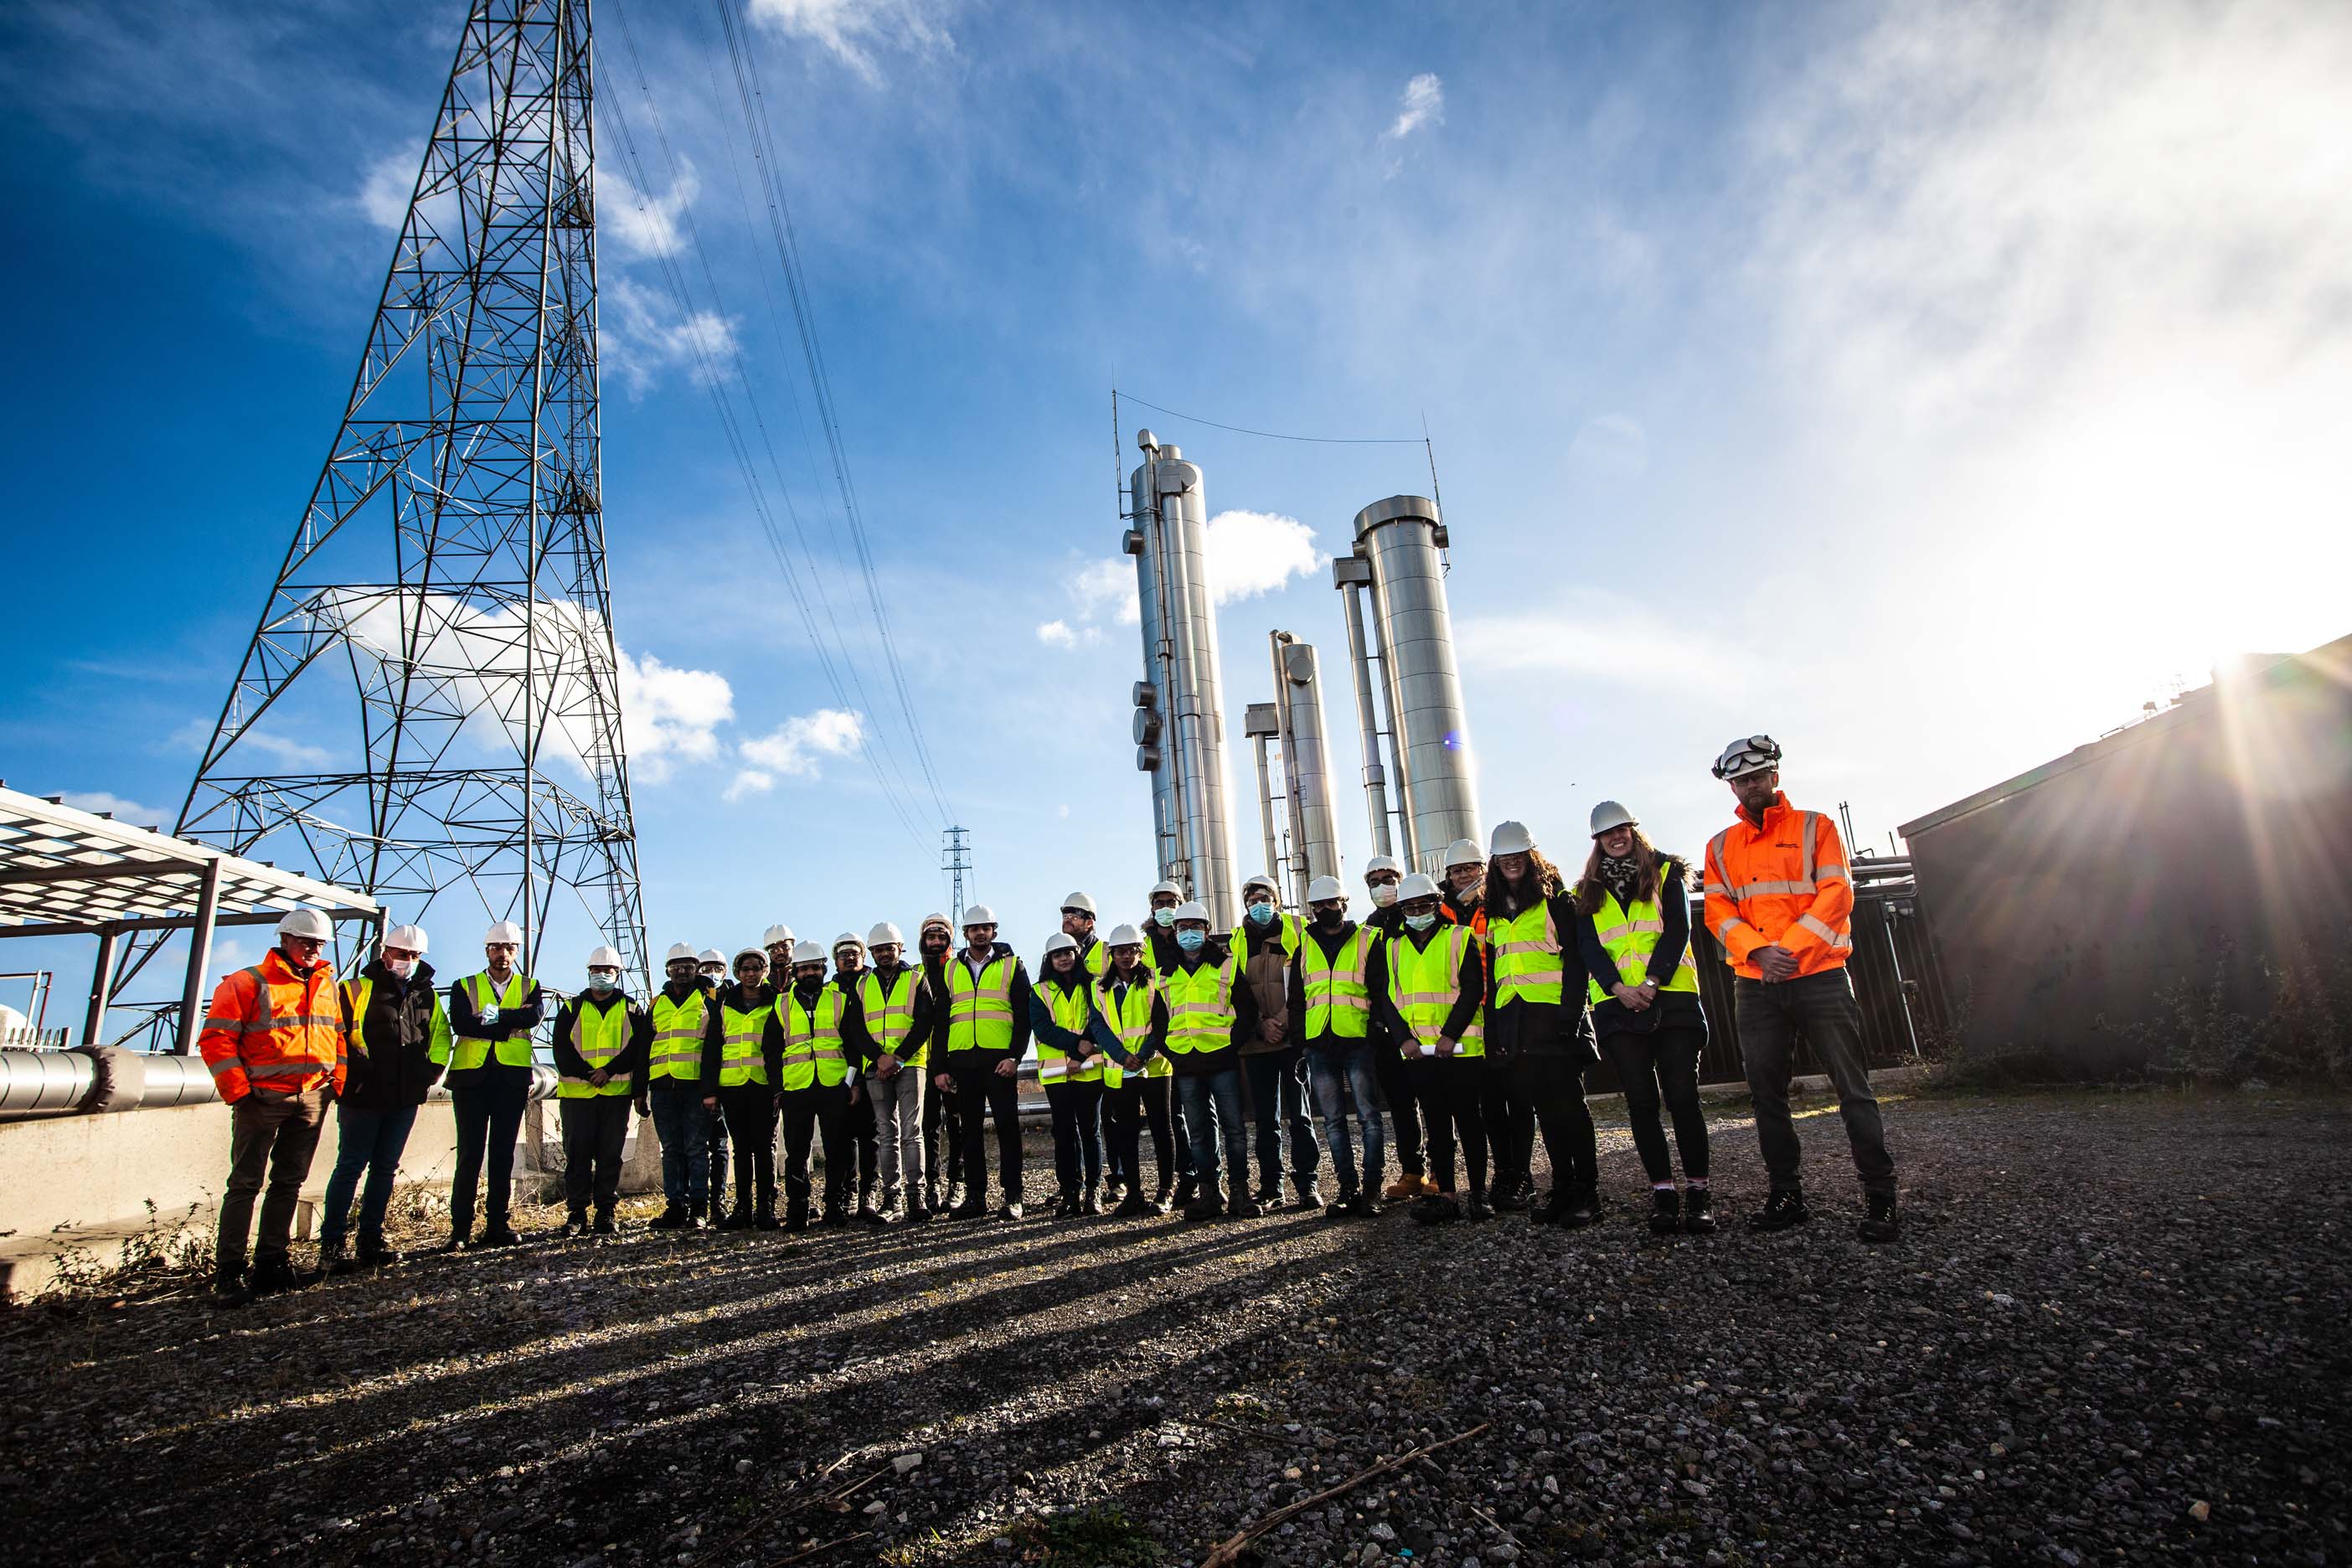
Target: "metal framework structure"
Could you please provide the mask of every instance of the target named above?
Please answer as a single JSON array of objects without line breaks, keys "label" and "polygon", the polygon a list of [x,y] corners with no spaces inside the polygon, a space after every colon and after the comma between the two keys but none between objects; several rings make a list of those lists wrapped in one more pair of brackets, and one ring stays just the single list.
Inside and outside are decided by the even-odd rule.
[{"label": "metal framework structure", "polygon": [[[535,944],[552,900],[568,888],[642,983],[649,986],[601,502],[592,34],[589,0],[473,0],[346,409],[179,816],[178,832],[242,855],[265,853],[372,896],[410,921],[455,893],[490,918],[519,919]],[[322,722],[349,726],[355,695],[357,724],[340,751],[310,743]],[[268,724],[301,724],[297,739]]]}]

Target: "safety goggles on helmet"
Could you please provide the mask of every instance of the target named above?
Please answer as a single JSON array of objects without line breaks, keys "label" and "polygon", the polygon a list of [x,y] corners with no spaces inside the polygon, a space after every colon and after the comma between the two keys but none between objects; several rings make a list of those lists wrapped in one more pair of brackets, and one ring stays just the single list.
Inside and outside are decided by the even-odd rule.
[{"label": "safety goggles on helmet", "polygon": [[1728,744],[1713,765],[1712,771],[1714,777],[1728,780],[1777,766],[1782,756],[1781,747],[1769,735],[1753,735]]}]

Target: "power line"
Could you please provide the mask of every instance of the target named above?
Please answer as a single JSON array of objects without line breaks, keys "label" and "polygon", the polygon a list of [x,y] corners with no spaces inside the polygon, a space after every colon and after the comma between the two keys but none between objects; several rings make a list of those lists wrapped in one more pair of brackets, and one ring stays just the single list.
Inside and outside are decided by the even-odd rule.
[{"label": "power line", "polygon": [[1114,395],[1142,407],[1176,418],[1222,430],[1261,437],[1313,444],[1371,444],[1427,445],[1427,437],[1329,437],[1277,433],[1234,426],[1188,415],[1150,403],[1114,389]]}]

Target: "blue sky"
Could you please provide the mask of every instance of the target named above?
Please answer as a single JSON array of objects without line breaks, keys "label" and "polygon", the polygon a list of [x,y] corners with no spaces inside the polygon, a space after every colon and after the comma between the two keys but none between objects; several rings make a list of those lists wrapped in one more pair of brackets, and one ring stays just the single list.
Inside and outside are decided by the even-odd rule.
[{"label": "blue sky", "polygon": [[[978,890],[1033,955],[1072,885],[1128,914],[1150,879],[1148,798],[1127,731],[1138,641],[1120,614],[1108,388],[1243,426],[1327,435],[1434,435],[1454,543],[1451,587],[1486,817],[1521,816],[1566,859],[1595,799],[1624,798],[1667,846],[1695,847],[1729,809],[1705,764],[1732,734],[1776,733],[1799,799],[1850,802],[1865,837],[2121,724],[2237,649],[2298,649],[2345,633],[2347,416],[2352,405],[2350,12],[2314,5],[1018,7],[898,0],[751,0],[745,29],[759,59],[863,510],[949,806],[974,832]],[[1,636],[0,772],[11,785],[172,816],[325,449],[368,320],[462,5],[27,3],[0,19],[11,404],[0,510],[19,586]],[[713,12],[640,1],[626,15],[684,178],[656,162],[633,193],[603,136],[605,499],[620,643],[635,665],[633,752],[651,940],[736,945],[778,917],[822,936],[943,904],[929,805],[910,837],[862,752],[905,731],[885,699],[846,738],[683,349],[697,331],[740,346],[762,405],[784,411],[797,361],[772,326],[773,251],[740,196]],[[1367,852],[1331,554],[1364,503],[1426,485],[1420,449],[1258,441],[1146,414],[1197,462],[1227,540],[1222,627],[1230,727],[1267,690],[1265,632],[1286,627],[1324,649],[1339,821],[1351,869]],[[681,320],[656,266],[690,211],[719,279],[709,321]],[[599,7],[600,91],[649,132],[610,5]],[[860,589],[817,531],[824,592],[853,609]],[[470,951],[480,915],[454,908],[434,929],[445,952]],[[558,925],[542,970],[565,973],[585,936]],[[825,474],[786,451],[795,491],[821,498]],[[80,969],[86,943],[8,955]],[[1243,864],[1256,840],[1236,746]]]}]

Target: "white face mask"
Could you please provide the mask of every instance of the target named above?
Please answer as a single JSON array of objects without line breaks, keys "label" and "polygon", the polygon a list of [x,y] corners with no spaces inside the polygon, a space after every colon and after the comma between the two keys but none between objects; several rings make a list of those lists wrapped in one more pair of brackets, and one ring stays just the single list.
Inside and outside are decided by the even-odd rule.
[{"label": "white face mask", "polygon": [[1396,902],[1397,893],[1396,884],[1373,884],[1370,890],[1373,902],[1383,909]]},{"label": "white face mask", "polygon": [[415,968],[416,961],[413,958],[402,959],[392,959],[388,958],[383,961],[387,971],[396,977],[404,980],[410,977]]}]

